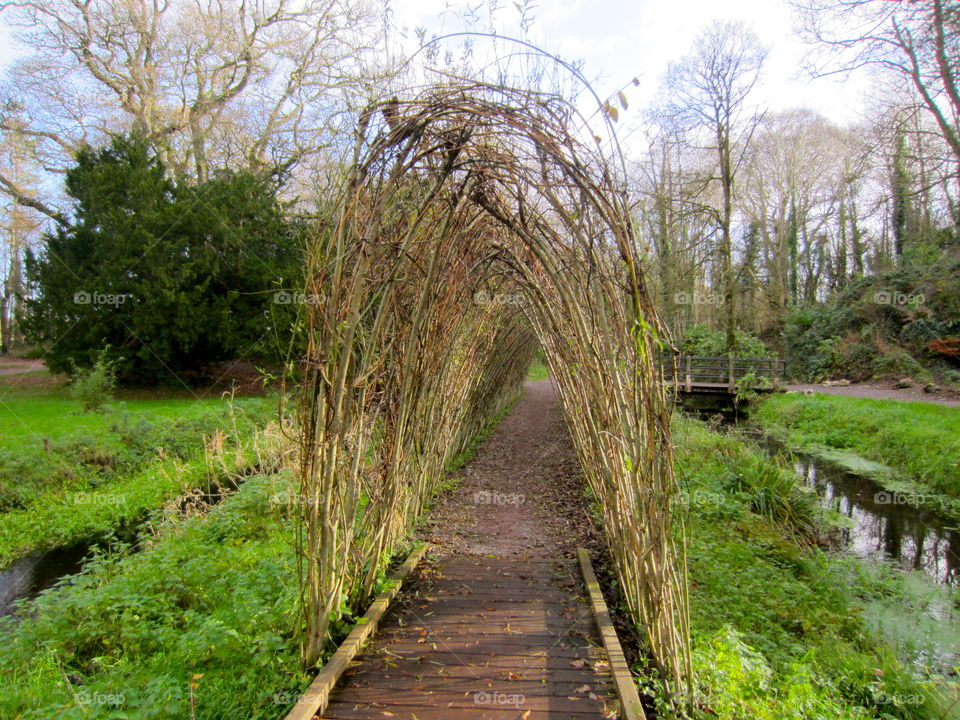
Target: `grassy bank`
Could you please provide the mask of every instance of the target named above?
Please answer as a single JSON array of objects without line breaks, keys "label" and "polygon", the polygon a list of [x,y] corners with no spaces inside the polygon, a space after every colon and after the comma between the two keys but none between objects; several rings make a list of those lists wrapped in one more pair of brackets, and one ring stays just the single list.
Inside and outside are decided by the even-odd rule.
[{"label": "grassy bank", "polygon": [[872,472],[882,483],[887,475],[916,483],[918,492],[930,491],[960,498],[960,410],[930,403],[852,398],[839,396],[787,394],[769,398],[757,410],[753,418],[769,433],[789,446],[841,462],[856,470],[857,458],[888,466],[890,471],[861,463],[862,468]]},{"label": "grassy bank", "polygon": [[292,512],[285,501],[293,492],[289,477],[252,477],[237,492],[204,515],[167,521],[142,552],[105,554],[87,563],[83,572],[73,580],[41,595],[32,606],[32,616],[0,627],[5,641],[0,646],[0,717],[28,719],[65,718],[275,718],[280,717],[307,679],[299,670],[296,566]]},{"label": "grassy bank", "polygon": [[105,413],[83,415],[63,387],[23,388],[0,387],[0,549],[0,568],[32,552],[84,540],[136,519],[193,489],[211,489],[237,475],[248,473],[257,467],[261,453],[274,440],[257,434],[276,417],[276,399],[260,398],[194,400],[182,397],[135,399],[109,405]]},{"label": "grassy bank", "polygon": [[98,436],[109,434],[111,426],[116,424],[118,415],[149,418],[155,421],[194,419],[224,406],[224,399],[220,396],[197,398],[176,395],[165,397],[126,397],[107,404],[107,412],[81,414],[79,401],[70,397],[63,386],[38,389],[11,387],[0,382],[0,451],[20,449],[25,444],[41,443],[45,439],[52,442],[69,435],[86,434]]},{"label": "grassy bank", "polygon": [[865,596],[878,592],[874,582],[848,561],[823,554],[812,541],[823,520],[815,499],[800,486],[792,470],[769,459],[734,436],[720,435],[695,420],[678,417],[674,426],[679,471],[683,479],[687,520],[692,632],[697,683],[698,717],[727,719],[900,718],[915,720],[957,716],[944,713],[945,702],[937,696],[945,692],[906,665],[874,629],[861,612]]}]

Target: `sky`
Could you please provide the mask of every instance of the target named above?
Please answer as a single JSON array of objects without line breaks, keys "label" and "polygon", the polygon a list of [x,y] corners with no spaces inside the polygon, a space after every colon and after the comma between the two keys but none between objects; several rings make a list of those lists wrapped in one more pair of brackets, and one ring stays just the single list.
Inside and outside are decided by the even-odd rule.
[{"label": "sky", "polygon": [[[553,0],[542,0],[533,11],[535,19],[530,35],[535,44],[566,59],[583,60],[585,76],[594,81],[600,97],[610,96],[637,76],[641,85],[627,88],[633,110],[654,101],[667,66],[688,52],[696,35],[715,18],[743,20],[770,49],[761,86],[757,90],[757,103],[774,111],[807,106],[841,125],[855,122],[863,115],[862,102],[866,90],[865,77],[812,79],[800,71],[807,48],[794,33],[795,18],[787,0]],[[448,0],[390,0],[397,26],[426,27],[429,34],[463,30],[462,5]],[[495,16],[500,33],[518,35],[516,23],[519,13],[511,0],[506,0]]]},{"label": "sky", "polygon": [[[741,19],[756,32],[762,43],[770,48],[763,79],[754,97],[759,106],[775,111],[804,106],[817,111],[838,124],[849,124],[861,119],[868,84],[865,77],[812,79],[801,71],[805,53],[809,50],[794,33],[795,18],[787,0],[526,0],[533,5],[534,22],[528,38],[537,45],[568,60],[583,61],[583,72],[603,99],[613,95],[624,86],[631,106],[619,122],[621,141],[636,124],[637,111],[655,100],[666,66],[688,52],[696,35],[714,19]],[[456,0],[388,0],[396,28],[408,28],[407,37],[412,38],[412,28],[424,27],[429,35],[457,32],[466,29],[463,17],[467,5]],[[494,15],[496,28],[502,35],[519,36],[519,13],[514,0],[474,0],[473,6],[485,19],[490,2],[500,4]],[[5,27],[0,22],[0,70],[10,61],[17,52]],[[406,46],[412,51],[417,44],[409,38]],[[640,79],[639,87],[629,83],[634,76]],[[480,25],[485,29],[489,24],[483,19]]]}]

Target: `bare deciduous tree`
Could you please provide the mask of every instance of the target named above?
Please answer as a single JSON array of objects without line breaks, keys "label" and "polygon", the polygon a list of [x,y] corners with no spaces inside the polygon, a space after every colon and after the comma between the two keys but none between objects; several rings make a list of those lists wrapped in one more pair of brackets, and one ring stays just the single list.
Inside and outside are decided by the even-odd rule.
[{"label": "bare deciduous tree", "polygon": [[880,67],[911,85],[924,108],[931,114],[950,149],[960,178],[960,49],[960,5],[949,0],[794,0],[800,13],[806,37],[827,51],[812,70],[816,73],[845,72],[865,66]]},{"label": "bare deciduous tree", "polygon": [[734,204],[734,184],[745,150],[755,127],[756,114],[749,106],[749,97],[758,80],[767,52],[754,33],[739,22],[716,22],[697,38],[693,52],[668,70],[667,89],[670,95],[667,111],[680,125],[702,133],[717,156],[716,179],[721,187],[720,207],[715,210],[720,238],[719,250],[724,291],[728,352],[733,352],[735,344],[735,280],[731,232]]},{"label": "bare deciduous tree", "polygon": [[[172,3],[168,0],[114,0],[108,3],[85,0],[26,0],[7,5],[3,15],[19,40],[34,51],[11,66],[0,91],[20,112],[0,115],[0,130],[35,140],[37,159],[51,172],[62,172],[80,146],[101,141],[107,133],[133,131],[154,143],[166,164],[180,177],[201,180],[214,168],[228,163],[289,169],[330,145],[337,115],[348,103],[350,94],[365,85],[377,14],[369,0],[255,0],[239,3],[205,0]],[[58,221],[63,219],[54,202],[31,193],[6,172],[1,172],[0,191]]]},{"label": "bare deciduous tree", "polygon": [[[23,261],[24,254],[34,238],[40,223],[35,209],[12,199],[0,207],[0,233],[2,237],[0,244],[0,327],[0,352],[7,353],[20,334],[17,321],[24,292]],[[0,163],[5,168],[10,180],[25,191],[33,192],[37,179],[37,169],[33,161],[33,143],[22,135],[12,134],[0,138]]]}]

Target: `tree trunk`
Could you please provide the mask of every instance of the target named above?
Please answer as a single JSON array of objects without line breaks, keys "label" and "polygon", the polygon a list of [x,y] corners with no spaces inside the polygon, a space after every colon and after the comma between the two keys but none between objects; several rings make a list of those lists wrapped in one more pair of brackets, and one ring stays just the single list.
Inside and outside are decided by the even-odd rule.
[{"label": "tree trunk", "polygon": [[729,132],[722,125],[718,132],[718,144],[723,201],[721,228],[722,239],[721,246],[721,258],[724,287],[726,342],[728,355],[733,355],[736,347],[735,324],[735,280],[733,268],[731,232],[732,216],[732,201],[733,181]]}]

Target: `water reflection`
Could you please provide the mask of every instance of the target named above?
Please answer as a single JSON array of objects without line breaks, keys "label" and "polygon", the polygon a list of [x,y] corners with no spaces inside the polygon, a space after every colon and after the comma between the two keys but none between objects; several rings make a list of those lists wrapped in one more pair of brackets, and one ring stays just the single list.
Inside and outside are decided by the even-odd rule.
[{"label": "water reflection", "polygon": [[842,529],[841,538],[848,550],[862,557],[879,556],[895,559],[905,568],[923,571],[940,583],[960,585],[960,531],[932,511],[902,502],[890,493],[886,493],[873,481],[807,455],[786,452],[782,447],[766,438],[753,436],[769,452],[793,457],[795,468],[808,487],[812,487],[824,503],[851,520],[852,527]]},{"label": "water reflection", "polygon": [[15,600],[34,597],[43,590],[53,586],[59,580],[79,571],[85,558],[90,550],[90,544],[81,544],[74,547],[60,548],[44,553],[40,553],[20,559],[4,570],[0,572],[0,617],[10,614],[15,610]]}]

